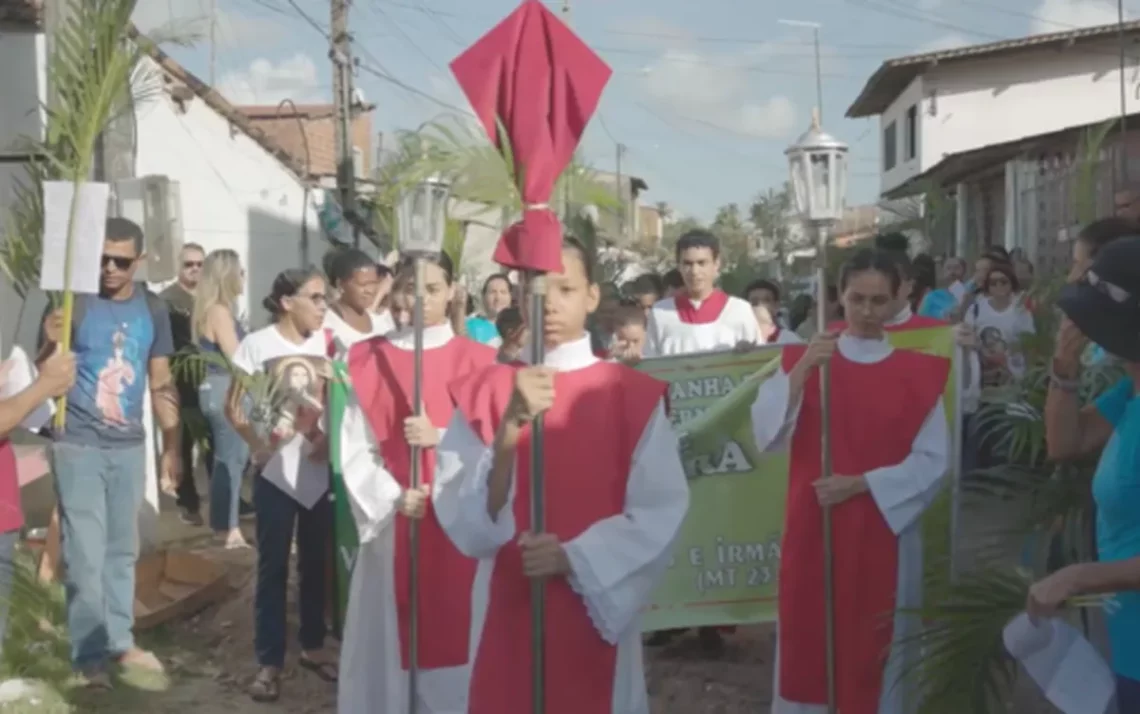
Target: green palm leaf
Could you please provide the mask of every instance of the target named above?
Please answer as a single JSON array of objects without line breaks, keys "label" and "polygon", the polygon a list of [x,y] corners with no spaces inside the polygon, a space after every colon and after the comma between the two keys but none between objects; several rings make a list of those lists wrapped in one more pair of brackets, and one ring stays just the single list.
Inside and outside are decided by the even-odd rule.
[{"label": "green palm leaf", "polygon": [[22,298],[38,283],[42,248],[43,213],[42,182],[55,180],[82,181],[89,177],[99,136],[113,120],[164,91],[144,57],[158,43],[188,44],[195,36],[159,29],[148,38],[137,35],[130,23],[135,0],[67,0],[69,18],[53,36],[52,52],[46,61],[50,96],[44,108],[48,121],[43,139],[25,138],[16,148],[35,158],[24,165],[24,175],[13,181],[13,200],[1,225],[0,268]]}]

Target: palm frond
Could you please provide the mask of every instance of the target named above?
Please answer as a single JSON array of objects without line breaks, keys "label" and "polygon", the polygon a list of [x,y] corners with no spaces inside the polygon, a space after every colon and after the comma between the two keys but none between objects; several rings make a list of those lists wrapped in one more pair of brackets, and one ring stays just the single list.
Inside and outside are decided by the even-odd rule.
[{"label": "palm frond", "polygon": [[[134,0],[68,0],[69,20],[55,33],[51,56],[46,60],[50,95],[43,109],[48,121],[43,139],[24,138],[18,149],[35,158],[24,165],[24,174],[13,182],[13,199],[1,225],[0,269],[23,299],[39,280],[42,247],[43,213],[42,182],[57,180],[84,181],[90,173],[96,143],[105,128],[138,105],[151,100],[164,89],[146,52],[159,43],[189,44],[196,38],[180,27],[161,28],[147,37],[136,34],[129,22],[135,4]],[[55,303],[60,296],[50,296]]]}]

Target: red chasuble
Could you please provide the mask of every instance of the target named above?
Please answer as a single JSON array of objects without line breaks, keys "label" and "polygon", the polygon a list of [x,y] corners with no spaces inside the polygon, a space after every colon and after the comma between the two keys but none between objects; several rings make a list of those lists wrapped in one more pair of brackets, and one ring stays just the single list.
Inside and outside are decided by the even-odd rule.
[{"label": "red chasuble", "polygon": [[[471,595],[477,562],[462,555],[447,537],[430,506],[420,526],[419,612],[427,614],[420,619],[418,665],[425,669],[459,666],[468,663],[471,614]],[[404,421],[412,415],[414,352],[394,347],[386,338],[376,337],[354,344],[349,352],[348,369],[353,388],[377,440],[385,466],[402,488],[410,487],[411,467],[410,447],[404,436]],[[496,353],[493,348],[456,336],[441,347],[423,350],[423,391],[425,412],[437,428],[444,429],[452,417],[452,403],[446,388],[448,382],[494,363]],[[408,612],[410,603],[409,564],[409,519],[397,518],[394,522],[395,532],[394,582],[403,668],[409,668]],[[422,479],[429,484],[434,476],[435,450],[422,449]]]},{"label": "red chasuble", "polygon": [[674,297],[676,310],[681,322],[689,324],[706,324],[716,322],[727,304],[729,296],[721,290],[716,289],[705,299],[701,303],[699,308],[694,305],[688,296],[682,293],[677,293]]},{"label": "red chasuble", "polygon": [[[948,322],[934,318],[913,314],[905,321],[898,324],[888,324],[883,326],[884,331],[891,332],[940,327],[949,326]],[[834,332],[841,332],[847,328],[847,323],[844,321],[839,321],[829,325],[828,330]]]},{"label": "red chasuble", "polygon": [[[838,710],[846,714],[877,714],[885,662],[892,641],[898,565],[898,542],[868,491],[832,508]],[[820,399],[817,369],[805,384],[802,406],[792,439],[786,517],[779,577],[780,695],[785,700],[808,704],[826,705],[825,602],[823,584],[822,514],[812,483],[820,478]],[[950,361],[912,351],[894,350],[885,360],[870,364],[855,363],[836,352],[831,361],[831,439],[834,474],[858,476],[879,468],[898,465],[911,453],[913,442],[944,389]],[[803,354],[804,346],[788,346],[782,351],[783,370],[790,371]]]},{"label": "red chasuble", "polygon": [[[600,362],[585,368],[555,374],[556,401],[545,417],[546,530],[564,543],[573,540],[595,523],[624,512],[628,478],[635,449],[658,403],[666,396],[668,385],[621,364]],[[531,702],[531,657],[530,580],[523,575],[520,550],[515,540],[501,548],[495,557],[487,615],[472,674],[469,714],[520,714],[529,710]],[[563,577],[549,580],[546,590],[546,714],[607,714],[612,711],[617,649],[603,640],[591,620],[584,602]],[[517,365],[499,365],[461,380],[451,387],[455,402],[484,443],[490,444],[509,401]],[[530,529],[530,426],[526,426],[519,442],[513,512],[519,534]]]},{"label": "red chasuble", "polygon": [[6,439],[0,442],[0,534],[20,529],[24,523],[20,494],[18,460],[13,445]]}]

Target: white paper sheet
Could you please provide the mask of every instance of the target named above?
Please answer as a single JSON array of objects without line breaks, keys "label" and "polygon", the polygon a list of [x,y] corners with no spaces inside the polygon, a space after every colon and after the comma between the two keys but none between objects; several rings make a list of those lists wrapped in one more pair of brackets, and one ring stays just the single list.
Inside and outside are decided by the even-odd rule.
[{"label": "white paper sheet", "polygon": [[[105,183],[84,183],[79,186],[79,199],[75,214],[69,289],[77,293],[95,294],[99,292],[102,251],[108,209],[109,185]],[[75,194],[75,185],[70,182],[51,181],[43,183],[44,213],[43,251],[40,286],[45,291],[61,291],[65,289],[64,269],[72,198]]]},{"label": "white paper sheet", "polygon": [[[0,387],[0,398],[7,399],[18,394],[31,386],[37,376],[37,371],[33,362],[20,346],[15,346],[7,362],[8,366],[3,383]],[[34,432],[45,426],[54,414],[54,406],[51,401],[46,401],[38,407],[21,422],[21,427]]]},{"label": "white paper sheet", "polygon": [[1034,625],[1023,612],[1011,621],[1003,631],[1003,641],[1008,652],[1019,661],[1050,702],[1065,714],[1103,714],[1109,706],[1115,692],[1115,680],[1109,667],[1092,645],[1073,627],[1060,619],[1046,619]]}]

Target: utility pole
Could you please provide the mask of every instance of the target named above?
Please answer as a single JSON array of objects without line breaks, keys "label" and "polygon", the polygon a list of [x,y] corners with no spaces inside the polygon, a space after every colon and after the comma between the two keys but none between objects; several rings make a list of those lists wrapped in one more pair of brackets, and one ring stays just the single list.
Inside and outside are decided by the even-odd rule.
[{"label": "utility pole", "polygon": [[623,175],[622,166],[623,155],[626,147],[621,143],[616,143],[616,164],[617,196],[619,204],[618,210],[619,226],[619,239],[623,241],[627,238],[626,234],[627,214],[626,189]]},{"label": "utility pole", "polygon": [[353,104],[353,88],[351,38],[348,29],[349,0],[332,0],[330,23],[330,58],[333,64],[333,75],[334,99],[336,107],[337,184],[343,216],[353,228],[353,245],[359,249],[361,237],[356,209],[355,164],[351,130],[354,117]]},{"label": "utility pole", "polygon": [[212,89],[216,86],[216,59],[217,55],[216,51],[217,37],[217,0],[210,0],[209,21],[209,83]]}]

